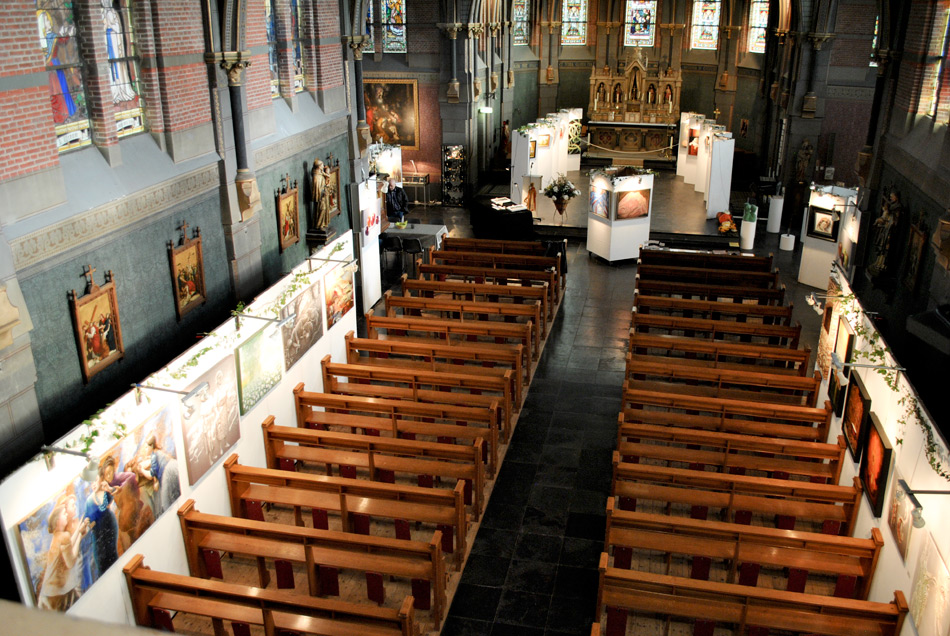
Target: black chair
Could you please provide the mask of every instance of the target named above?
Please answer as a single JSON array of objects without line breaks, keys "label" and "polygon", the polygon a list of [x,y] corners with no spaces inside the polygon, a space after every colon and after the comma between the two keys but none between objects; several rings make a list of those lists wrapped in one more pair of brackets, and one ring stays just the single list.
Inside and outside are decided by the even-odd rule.
[{"label": "black chair", "polygon": [[[423,254],[424,250],[421,239],[417,238],[406,238],[402,244],[402,250],[404,258],[407,254],[410,258],[410,264],[408,270],[411,277],[415,277],[415,270],[414,263],[417,257]],[[404,266],[404,272],[406,269]]]},{"label": "black chair", "polygon": [[383,265],[384,271],[389,272],[391,268],[388,264],[387,254],[393,254],[398,255],[401,263],[401,253],[403,248],[401,239],[396,236],[392,236],[384,234],[382,238]]}]

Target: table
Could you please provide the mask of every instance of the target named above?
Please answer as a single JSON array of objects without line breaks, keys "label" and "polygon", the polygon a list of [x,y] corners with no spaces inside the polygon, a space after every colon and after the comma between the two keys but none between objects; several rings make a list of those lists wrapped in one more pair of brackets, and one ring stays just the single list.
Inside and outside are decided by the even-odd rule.
[{"label": "table", "polygon": [[408,239],[420,239],[423,250],[422,256],[423,262],[428,263],[428,248],[433,247],[437,250],[441,248],[442,237],[448,234],[446,225],[422,224],[416,224],[410,223],[404,228],[398,228],[394,223],[390,225],[383,235],[393,236],[397,237],[404,242]]}]

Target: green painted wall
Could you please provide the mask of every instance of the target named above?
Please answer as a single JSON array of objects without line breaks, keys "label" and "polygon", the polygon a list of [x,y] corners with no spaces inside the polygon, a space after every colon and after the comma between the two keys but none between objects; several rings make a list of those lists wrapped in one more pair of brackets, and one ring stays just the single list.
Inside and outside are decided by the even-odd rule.
[{"label": "green painted wall", "polygon": [[537,75],[537,70],[515,72],[515,90],[514,107],[512,117],[512,129],[516,129],[521,126],[534,121],[538,118],[538,101],[539,95]]},{"label": "green painted wall", "polygon": [[695,112],[704,114],[708,117],[713,117],[714,105],[714,90],[716,77],[714,73],[701,73],[692,71],[683,73],[681,105],[681,110]]},{"label": "green painted wall", "polygon": [[586,109],[588,103],[588,99],[590,83],[590,70],[573,70],[561,69],[559,72],[559,86],[557,103],[558,109],[580,107]]}]

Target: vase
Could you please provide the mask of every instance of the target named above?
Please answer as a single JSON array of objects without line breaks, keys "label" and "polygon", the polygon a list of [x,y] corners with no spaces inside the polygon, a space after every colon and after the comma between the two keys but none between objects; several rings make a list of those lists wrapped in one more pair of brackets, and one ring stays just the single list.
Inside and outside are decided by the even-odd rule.
[{"label": "vase", "polygon": [[557,198],[552,200],[556,210],[559,216],[559,224],[563,224],[564,212],[568,201],[561,198]]}]

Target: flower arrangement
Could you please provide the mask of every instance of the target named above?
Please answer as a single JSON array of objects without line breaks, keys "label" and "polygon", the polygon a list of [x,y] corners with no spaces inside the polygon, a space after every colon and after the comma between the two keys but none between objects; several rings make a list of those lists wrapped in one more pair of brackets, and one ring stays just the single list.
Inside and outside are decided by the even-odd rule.
[{"label": "flower arrangement", "polygon": [[553,199],[555,202],[559,200],[566,202],[575,197],[580,195],[580,192],[574,185],[564,174],[558,174],[557,178],[549,183],[543,190],[543,194],[547,197]]}]

